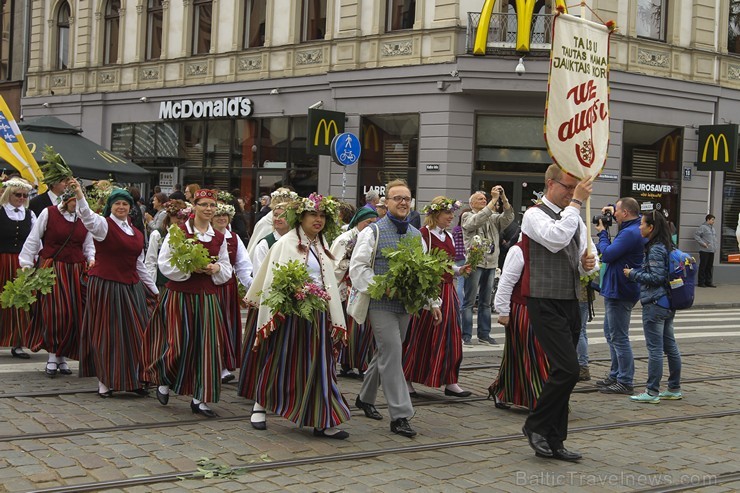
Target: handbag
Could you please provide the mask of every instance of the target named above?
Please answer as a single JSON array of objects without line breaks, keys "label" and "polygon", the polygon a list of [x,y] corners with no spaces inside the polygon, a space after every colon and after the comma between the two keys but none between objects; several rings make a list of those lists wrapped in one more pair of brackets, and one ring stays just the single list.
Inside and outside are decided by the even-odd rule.
[{"label": "handbag", "polygon": [[[347,314],[355,320],[358,324],[362,324],[366,321],[370,301],[370,297],[368,293],[360,291],[353,287],[352,287],[349,294],[347,302]],[[379,240],[379,228],[376,227],[376,235],[371,264],[371,268],[374,268],[375,259]]]}]

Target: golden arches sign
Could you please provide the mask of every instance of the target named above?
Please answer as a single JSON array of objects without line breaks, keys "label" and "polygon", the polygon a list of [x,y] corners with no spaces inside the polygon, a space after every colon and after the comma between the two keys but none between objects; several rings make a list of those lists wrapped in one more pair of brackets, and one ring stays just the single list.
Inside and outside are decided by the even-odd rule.
[{"label": "golden arches sign", "polygon": [[314,142],[314,146],[319,146],[319,139],[323,128],[324,131],[324,145],[329,145],[334,136],[338,135],[339,133],[336,121],[332,120],[327,121],[326,119],[322,118],[318,123],[316,127]]},{"label": "golden arches sign", "polygon": [[[379,140],[377,131],[377,127],[373,124],[368,124],[364,129],[363,141],[362,145],[364,149],[371,149],[375,152],[378,152],[380,149]],[[373,146],[370,145],[372,142]]]},{"label": "golden arches sign", "polygon": [[719,136],[715,136],[714,134],[710,134],[707,138],[704,147],[702,157],[702,162],[707,162],[707,153],[709,149],[710,143],[713,145],[713,153],[712,160],[717,162],[719,155],[720,146],[723,142],[724,146],[724,162],[728,163],[730,158],[727,140],[724,134],[720,134]]},{"label": "golden arches sign", "polygon": [[126,160],[119,157],[115,155],[108,151],[102,150],[98,150],[97,153],[99,156],[109,163],[126,163]]},{"label": "golden arches sign", "polygon": [[699,126],[698,136],[699,136],[696,167],[700,171],[735,171],[737,166],[738,156],[738,124],[726,124],[724,125],[711,125]]},{"label": "golden arches sign", "polygon": [[659,162],[665,162],[666,150],[668,150],[670,162],[674,162],[677,157],[678,146],[682,136],[674,135],[669,135],[664,138],[659,157]]}]

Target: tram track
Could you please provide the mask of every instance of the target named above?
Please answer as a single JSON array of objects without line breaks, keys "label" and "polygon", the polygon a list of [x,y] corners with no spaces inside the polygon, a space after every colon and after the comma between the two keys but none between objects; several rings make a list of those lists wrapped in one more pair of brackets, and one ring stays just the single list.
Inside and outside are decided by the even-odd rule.
[{"label": "tram track", "polygon": [[[229,467],[230,472],[241,474],[311,465],[327,464],[336,462],[364,460],[389,455],[396,455],[430,451],[438,451],[458,447],[488,445],[518,440],[524,440],[520,433],[483,438],[460,440],[375,449],[355,452],[322,455],[280,461],[237,464]],[[99,491],[114,488],[130,487],[190,479],[198,479],[199,471],[193,470],[108,481],[104,481],[52,487],[34,490],[34,493],[65,493]],[[602,431],[708,419],[716,419],[740,415],[740,408],[718,412],[617,422],[598,425],[590,425],[570,428],[569,433],[574,434],[596,431]],[[707,482],[707,484],[677,485],[639,490],[643,493],[684,491],[719,484],[715,482]],[[740,473],[729,473],[717,477],[717,481],[730,482],[740,479]]]}]

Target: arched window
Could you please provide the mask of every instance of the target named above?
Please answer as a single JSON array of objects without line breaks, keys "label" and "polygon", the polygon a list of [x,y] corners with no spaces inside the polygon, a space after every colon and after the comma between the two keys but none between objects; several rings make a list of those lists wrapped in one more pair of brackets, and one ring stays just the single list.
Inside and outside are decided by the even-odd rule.
[{"label": "arched window", "polygon": [[193,35],[193,41],[192,52],[194,55],[199,54],[206,54],[210,52],[211,44],[212,16],[212,0],[196,0],[193,2],[194,10]]},{"label": "arched window", "polygon": [[109,0],[106,6],[105,13],[105,26],[103,63],[106,65],[110,64],[114,64],[118,62],[119,52],[119,32],[120,20],[119,13],[121,5],[120,0]]},{"label": "arched window", "polygon": [[64,1],[60,6],[57,15],[57,20],[56,25],[57,31],[57,35],[56,39],[57,45],[56,69],[60,70],[64,70],[68,69],[69,61],[69,42],[70,38],[69,34],[70,28],[70,22],[71,10],[68,2]]},{"label": "arched window", "polygon": [[147,15],[147,30],[146,53],[146,60],[156,60],[160,59],[162,50],[163,10],[163,0],[148,0]]},{"label": "arched window", "polygon": [[244,37],[243,48],[261,47],[264,46],[265,38],[266,8],[266,0],[247,0],[245,7],[244,28]]}]

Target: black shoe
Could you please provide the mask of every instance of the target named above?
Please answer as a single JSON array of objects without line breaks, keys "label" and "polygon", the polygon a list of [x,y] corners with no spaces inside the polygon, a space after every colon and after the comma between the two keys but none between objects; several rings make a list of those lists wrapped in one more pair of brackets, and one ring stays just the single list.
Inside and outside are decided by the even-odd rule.
[{"label": "black shoe", "polygon": [[161,405],[167,405],[169,400],[169,393],[166,394],[161,392],[160,391],[158,386],[156,389],[156,395],[157,399]]},{"label": "black shoe", "polygon": [[549,458],[553,456],[553,453],[550,447],[545,438],[541,435],[532,431],[528,430],[525,425],[522,429],[523,434],[527,437],[530,446],[535,452],[537,456]]},{"label": "black shoe", "polygon": [[616,379],[614,379],[608,376],[607,375],[604,379],[595,381],[595,385],[598,387],[607,387],[612,385],[616,383]]},{"label": "black shoe", "polygon": [[490,386],[488,390],[489,394],[488,399],[490,400],[494,400],[494,404],[496,408],[501,409],[510,409],[511,406],[499,400],[498,396],[497,396],[494,391]]},{"label": "black shoe", "polygon": [[200,404],[195,404],[192,400],[190,406],[193,413],[194,414],[200,414],[208,418],[214,418],[218,416],[215,412],[207,408],[206,409],[202,409],[200,408]]},{"label": "black shoe", "polygon": [[410,438],[416,436],[417,432],[412,429],[409,424],[407,418],[400,418],[395,420],[390,423],[390,430],[394,433]]},{"label": "black shoe", "polygon": [[356,407],[360,409],[364,412],[365,416],[371,419],[378,420],[382,420],[383,418],[381,414],[377,410],[373,404],[368,403],[361,401],[359,395],[357,396],[355,403]]},{"label": "black shoe", "polygon": [[58,370],[61,375],[70,375],[73,373],[71,369],[69,369],[68,364],[65,362],[58,364]]},{"label": "black shoe", "polygon": [[47,362],[45,369],[45,374],[51,378],[53,378],[56,376],[58,369],[58,363],[52,362]]},{"label": "black shoe", "polygon": [[634,395],[634,386],[617,382],[607,387],[603,387],[598,391],[606,394],[611,394]]},{"label": "black shoe", "polygon": [[[255,422],[250,420],[250,423],[253,428],[257,430],[263,431],[267,429],[266,422],[266,420],[258,422]],[[252,414],[263,414],[267,415],[265,410],[254,410],[253,409]]]},{"label": "black shoe", "polygon": [[18,358],[21,359],[30,359],[30,355],[24,352],[22,348],[21,347],[11,348],[11,353],[12,357]]},{"label": "black shoe", "polygon": [[705,284],[697,284],[696,288],[697,287],[703,288],[708,286],[705,285]]},{"label": "black shoe", "polygon": [[113,390],[109,390],[106,392],[98,392],[99,397],[103,398],[107,398],[112,397],[113,393]]},{"label": "black shoe", "polygon": [[321,437],[333,439],[343,440],[349,437],[349,433],[345,431],[341,430],[336,431],[336,433],[332,434],[327,434],[324,429],[314,428],[313,431],[313,435],[317,437]]},{"label": "black shoe", "polygon": [[573,462],[577,461],[582,459],[582,454],[577,452],[573,452],[569,451],[563,447],[552,450],[552,458],[554,459]]},{"label": "black shoe", "polygon": [[344,368],[339,371],[339,376],[347,378],[356,379],[360,379],[361,375],[355,372],[350,368],[348,369],[344,369]]},{"label": "black shoe", "polygon": [[468,397],[472,395],[471,391],[464,390],[460,392],[456,392],[445,388],[444,394],[447,396],[457,397],[461,398]]},{"label": "black shoe", "polygon": [[712,288],[716,288],[717,286],[713,284],[709,284],[709,283],[704,287]]},{"label": "black shoe", "polygon": [[147,389],[143,388],[139,388],[132,391],[131,392],[139,396],[144,397],[148,396],[149,395],[149,391]]},{"label": "black shoe", "polygon": [[415,391],[411,391],[410,393],[409,391],[409,397],[412,398],[419,398],[419,394]]},{"label": "black shoe", "polygon": [[232,374],[230,373],[221,378],[221,380],[222,384],[226,384],[233,381],[236,377]]}]

